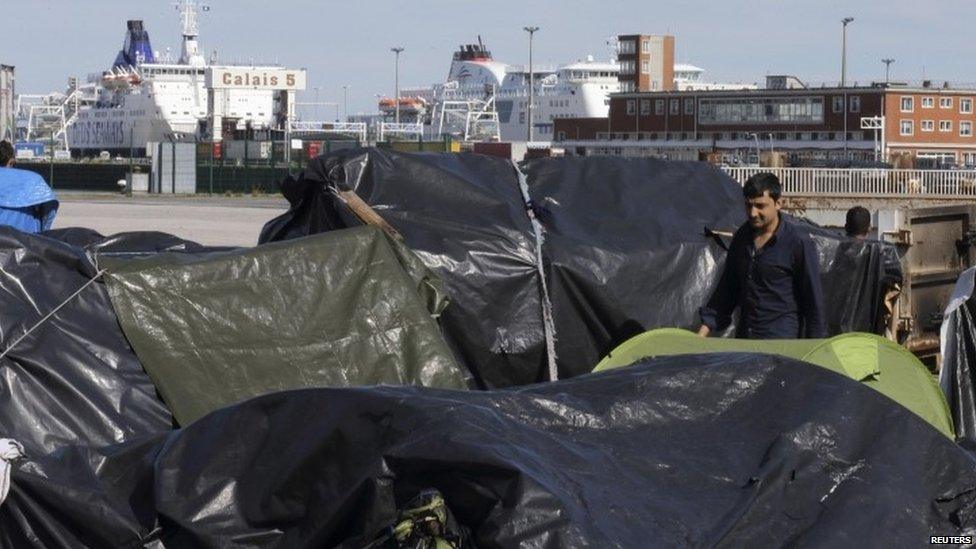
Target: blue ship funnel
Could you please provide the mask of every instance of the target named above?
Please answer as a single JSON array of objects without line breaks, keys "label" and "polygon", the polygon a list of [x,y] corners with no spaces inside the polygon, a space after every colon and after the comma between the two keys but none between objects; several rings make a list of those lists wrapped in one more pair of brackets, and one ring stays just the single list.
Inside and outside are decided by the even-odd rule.
[{"label": "blue ship funnel", "polygon": [[149,34],[144,28],[142,20],[131,20],[127,22],[127,32],[123,47],[117,56],[113,67],[129,67],[136,66],[143,63],[154,63],[156,62],[150,42]]}]

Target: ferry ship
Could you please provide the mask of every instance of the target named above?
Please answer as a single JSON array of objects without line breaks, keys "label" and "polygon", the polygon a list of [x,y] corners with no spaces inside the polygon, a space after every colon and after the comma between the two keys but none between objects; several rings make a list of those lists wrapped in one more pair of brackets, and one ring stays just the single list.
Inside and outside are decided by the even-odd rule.
[{"label": "ferry ship", "polygon": [[[479,38],[479,43],[461,46],[454,54],[446,82],[429,87],[401,90],[399,104],[401,121],[423,123],[438,131],[446,105],[469,103],[472,110],[488,108],[497,113],[499,139],[505,141],[526,140],[530,77],[527,68],[506,65],[493,59],[491,53]],[[533,115],[534,139],[541,141],[551,140],[554,120],[563,117],[604,117],[609,113],[609,94],[620,90],[617,76],[619,68],[615,61],[599,62],[590,57],[558,68],[533,68],[535,103]],[[391,98],[382,98],[377,106],[387,119],[392,119],[398,103]],[[442,128],[447,133],[458,128]]]},{"label": "ferry ship", "polygon": [[[198,8],[194,0],[183,0],[176,5],[182,19],[182,51],[178,60],[172,61],[152,48],[149,35],[141,20],[129,20],[123,46],[109,70],[89,77],[87,84],[70,91],[68,102],[75,106],[66,127],[68,146],[75,155],[97,154],[102,151],[129,156],[146,154],[147,144],[153,142],[192,141],[209,134],[211,89],[207,85],[208,74],[214,69],[227,69],[221,74],[252,79],[283,70],[278,65],[250,66],[216,65],[216,52],[208,61],[201,52],[198,41]],[[248,128],[262,130],[281,128],[288,120],[278,113],[287,112],[274,90],[256,85],[249,89],[244,88],[220,90],[220,134]]]}]

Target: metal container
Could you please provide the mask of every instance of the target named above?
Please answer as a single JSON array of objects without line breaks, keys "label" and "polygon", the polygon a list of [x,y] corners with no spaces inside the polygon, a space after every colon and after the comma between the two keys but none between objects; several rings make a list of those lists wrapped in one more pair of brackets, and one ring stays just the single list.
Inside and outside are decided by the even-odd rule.
[{"label": "metal container", "polygon": [[898,244],[903,252],[902,264],[904,275],[903,294],[899,300],[894,317],[899,341],[903,343],[934,370],[939,368],[939,331],[944,311],[956,282],[962,272],[976,263],[976,204],[915,209],[893,212],[880,212],[879,217],[879,234],[884,240]]}]

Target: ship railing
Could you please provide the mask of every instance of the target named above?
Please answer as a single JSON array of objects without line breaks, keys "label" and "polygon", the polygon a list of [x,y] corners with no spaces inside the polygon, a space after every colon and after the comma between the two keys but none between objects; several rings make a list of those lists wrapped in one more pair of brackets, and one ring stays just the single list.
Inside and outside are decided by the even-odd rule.
[{"label": "ship railing", "polygon": [[295,135],[320,133],[323,134],[331,134],[354,135],[358,137],[361,142],[365,142],[367,137],[367,124],[362,122],[332,122],[310,121],[292,121],[289,126],[290,133]]},{"label": "ship railing", "polygon": [[976,195],[976,170],[934,170],[854,168],[850,169],[830,168],[782,168],[749,166],[745,167],[722,167],[724,171],[739,183],[744,184],[747,179],[756,173],[767,172],[775,174],[780,180],[784,195],[800,197],[823,197],[904,198],[975,199]]},{"label": "ship railing", "polygon": [[379,141],[385,141],[388,137],[393,135],[414,138],[419,138],[423,136],[424,132],[424,125],[421,123],[400,123],[380,122],[378,126],[379,134]]}]

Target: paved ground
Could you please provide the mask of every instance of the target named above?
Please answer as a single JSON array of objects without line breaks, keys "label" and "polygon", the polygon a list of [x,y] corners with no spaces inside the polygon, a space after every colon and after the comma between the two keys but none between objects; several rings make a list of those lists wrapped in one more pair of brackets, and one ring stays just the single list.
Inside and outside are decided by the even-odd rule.
[{"label": "paved ground", "polygon": [[209,245],[255,246],[263,224],[286,211],[289,204],[281,197],[261,197],[135,196],[131,198],[112,194],[71,193],[62,191],[58,193],[61,205],[53,228],[87,227],[106,235],[130,231],[162,231],[190,240]]}]

